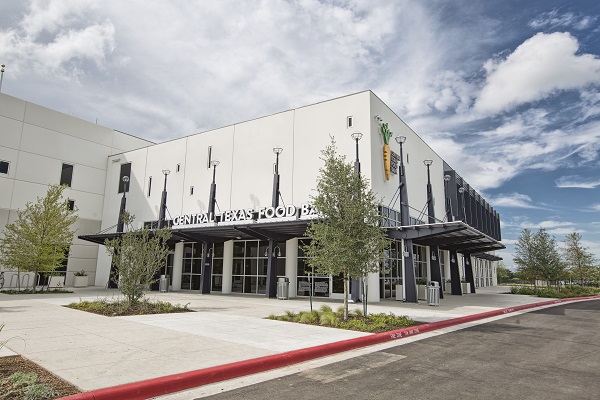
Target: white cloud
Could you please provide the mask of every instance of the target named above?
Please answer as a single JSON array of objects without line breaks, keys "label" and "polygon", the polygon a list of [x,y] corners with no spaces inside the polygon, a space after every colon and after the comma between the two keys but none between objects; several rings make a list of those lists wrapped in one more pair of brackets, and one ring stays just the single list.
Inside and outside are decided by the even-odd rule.
[{"label": "white cloud", "polygon": [[543,13],[529,22],[529,26],[535,29],[552,28],[566,28],[570,27],[579,30],[588,28],[596,22],[597,17],[578,14],[572,12],[560,13],[557,9]]},{"label": "white cloud", "polygon": [[541,208],[532,203],[532,199],[528,195],[516,193],[511,194],[503,194],[496,196],[489,196],[488,200],[491,205],[492,203],[495,208],[500,207],[505,207],[528,208],[532,209],[537,208]]},{"label": "white cloud", "polygon": [[600,179],[595,178],[586,178],[575,175],[573,176],[563,176],[559,178],[555,181],[556,187],[561,188],[576,188],[593,189],[600,186]]},{"label": "white cloud", "polygon": [[89,20],[90,15],[94,12],[96,2],[87,0],[37,1],[32,2],[18,24],[13,27],[0,30],[0,55],[7,66],[7,78],[33,72],[39,76],[70,80],[84,74],[88,68],[84,64],[91,61],[96,67],[103,68],[107,57],[115,50],[115,29],[110,20]]},{"label": "white cloud", "polygon": [[558,32],[549,34],[539,33],[524,42],[503,60],[488,60],[484,66],[487,75],[485,83],[474,106],[475,111],[483,113],[496,113],[512,109],[518,105],[543,99],[554,94],[558,91],[585,88],[588,84],[600,84],[600,59],[590,54],[578,54],[579,46],[577,39],[567,32]]}]

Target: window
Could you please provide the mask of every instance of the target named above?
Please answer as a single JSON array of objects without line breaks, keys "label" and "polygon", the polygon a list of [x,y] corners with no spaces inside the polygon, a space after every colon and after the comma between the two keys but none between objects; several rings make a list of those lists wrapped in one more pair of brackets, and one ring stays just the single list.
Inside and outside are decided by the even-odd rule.
[{"label": "window", "polygon": [[[233,254],[232,289],[232,293],[243,293],[264,294],[266,290],[266,286],[268,262],[268,251],[269,245],[268,241],[249,240],[247,241],[234,241]],[[277,277],[285,277],[285,242],[277,242]]]},{"label": "window", "polygon": [[194,193],[194,186],[190,186],[190,195],[193,195]]},{"label": "window", "polygon": [[71,187],[72,183],[73,167],[73,165],[63,163],[62,166],[60,181],[60,185],[65,185],[69,187]]},{"label": "window", "polygon": [[150,197],[151,196],[152,180],[152,176],[150,176],[149,179],[148,184],[148,188],[147,197]]},{"label": "window", "polygon": [[70,210],[74,210],[75,206],[75,201],[70,199],[68,201],[68,209]]},{"label": "window", "polygon": [[122,193],[125,191],[125,187],[127,187],[127,192],[129,192],[129,183],[127,186],[123,181],[123,177],[126,176],[130,178],[131,180],[131,163],[127,163],[125,164],[121,164],[119,179],[118,189],[118,193]]},{"label": "window", "polygon": [[349,128],[353,127],[353,118],[352,116],[348,116],[347,119],[347,128]]},{"label": "window", "polygon": [[177,164],[176,168],[176,172],[180,172],[180,164]]},{"label": "window", "polygon": [[0,161],[0,174],[8,174],[9,170],[9,164],[11,164],[7,161]]}]

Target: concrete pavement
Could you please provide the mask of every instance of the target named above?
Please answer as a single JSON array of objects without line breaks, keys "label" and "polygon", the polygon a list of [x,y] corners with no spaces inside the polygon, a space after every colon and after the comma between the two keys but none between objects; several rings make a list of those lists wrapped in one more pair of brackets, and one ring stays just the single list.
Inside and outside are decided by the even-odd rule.
[{"label": "concrete pavement", "polygon": [[[118,291],[91,288],[73,289],[74,294],[30,295],[0,295],[0,323],[7,324],[0,334],[0,340],[12,337],[23,338],[10,341],[7,346],[13,352],[23,355],[86,391],[265,356],[369,335],[364,333],[275,321],[263,319],[271,314],[282,314],[286,311],[303,311],[309,309],[308,299],[278,300],[252,296],[220,295],[200,295],[188,292],[148,293],[149,297],[189,306],[195,313],[121,317],[106,317],[70,309],[61,306],[84,299],[118,297]],[[499,294],[508,288],[495,287],[478,289],[478,293],[461,296],[446,296],[439,307],[430,307],[424,302],[413,304],[387,300],[369,305],[369,312],[391,312],[397,315],[407,315],[418,321],[431,322],[548,300],[525,296]],[[314,301],[314,309],[326,303],[335,309],[341,305],[341,301]]]}]

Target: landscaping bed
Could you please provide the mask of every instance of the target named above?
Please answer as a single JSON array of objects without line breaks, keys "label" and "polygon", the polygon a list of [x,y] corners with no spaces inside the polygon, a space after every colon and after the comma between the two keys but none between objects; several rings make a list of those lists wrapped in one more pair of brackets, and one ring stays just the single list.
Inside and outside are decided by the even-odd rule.
[{"label": "landscaping bed", "polygon": [[280,316],[270,315],[268,319],[314,325],[332,327],[342,329],[373,333],[378,333],[400,329],[421,324],[421,322],[417,322],[406,316],[397,316],[393,314],[387,314],[383,313],[364,316],[360,310],[349,311],[348,320],[343,320],[344,310],[343,306],[334,312],[329,306],[323,305],[318,311],[316,310],[296,313],[287,311],[286,314]]},{"label": "landscaping bed", "polygon": [[73,292],[68,290],[62,289],[54,289],[39,291],[41,290],[34,291],[30,289],[17,290],[11,289],[7,289],[5,290],[0,290],[1,295],[2,294],[14,295],[25,294],[64,294],[73,293]]},{"label": "landscaping bed", "polygon": [[110,301],[106,299],[101,299],[93,301],[83,301],[76,303],[72,303],[66,306],[70,308],[106,316],[123,316],[172,313],[193,312],[193,310],[189,309],[187,304],[183,306],[160,301],[153,301],[145,299],[135,303],[130,303],[125,300]]},{"label": "landscaping bed", "polygon": [[21,356],[10,356],[8,357],[0,357],[0,399],[25,399],[29,400],[42,399],[53,399],[82,392],[78,388],[48,371],[31,361]]},{"label": "landscaping bed", "polygon": [[541,287],[535,288],[531,286],[513,286],[507,294],[535,295],[534,296],[545,298],[566,298],[592,296],[600,294],[600,288],[586,287],[575,285],[570,286],[550,287]]}]

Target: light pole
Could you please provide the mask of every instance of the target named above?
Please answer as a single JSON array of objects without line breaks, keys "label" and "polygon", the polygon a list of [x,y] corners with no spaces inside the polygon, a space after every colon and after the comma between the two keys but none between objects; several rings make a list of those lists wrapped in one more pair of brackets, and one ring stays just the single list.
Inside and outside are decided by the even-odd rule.
[{"label": "light pole", "polygon": [[[265,297],[268,298],[273,298],[277,297],[277,262],[278,256],[281,256],[281,252],[278,246],[276,246],[276,240],[270,238],[268,241],[268,248],[267,271]],[[274,170],[272,200],[272,206],[275,210],[279,205],[279,187],[280,183],[279,166],[279,155],[283,152],[283,148],[278,147],[273,148],[273,152],[276,156],[276,162],[274,165]]]},{"label": "light pole", "polygon": [[[439,249],[437,245],[431,245],[430,248],[431,252],[430,263],[430,281],[438,282],[440,286],[439,289],[439,293],[440,299],[443,299],[442,279],[441,266],[437,256],[439,252]],[[427,168],[427,192],[428,214],[428,222],[432,224],[436,222],[432,188],[430,176],[430,167],[434,161],[430,159],[423,160],[423,162]]]},{"label": "light pole", "polygon": [[[404,300],[407,302],[418,303],[417,290],[415,276],[412,243],[412,239],[402,239],[403,255],[403,280]],[[400,212],[401,226],[406,226],[410,225],[407,184],[403,159],[403,145],[407,138],[403,136],[397,136],[395,139],[400,148],[399,183],[399,190]]]},{"label": "light pole", "polygon": [[273,188],[272,201],[272,205],[275,209],[279,204],[279,185],[280,181],[279,168],[279,155],[283,152],[283,148],[276,147],[272,149],[275,155],[276,153],[276,162],[274,166],[274,177]]},{"label": "light pole", "polygon": [[[360,172],[359,149],[359,140],[362,138],[363,134],[359,132],[356,132],[351,134],[352,139],[356,141],[356,158],[355,162],[354,167],[355,172],[357,173],[358,179],[360,179]],[[356,303],[360,302],[360,280],[353,279],[351,283],[351,297],[352,301]],[[358,199],[360,193],[356,192],[356,198]]]},{"label": "light pole", "polygon": [[427,159],[423,161],[427,168],[427,193],[428,215],[428,223],[435,223],[434,211],[433,200],[432,189],[430,177],[430,167],[433,163],[433,160]]},{"label": "light pole", "polygon": [[408,210],[407,203],[405,209],[405,203],[407,200],[404,192],[406,191],[406,182],[404,166],[403,159],[403,144],[406,140],[406,137],[402,136],[395,137],[395,141],[399,144],[400,150],[399,156],[400,160],[399,171],[399,184],[400,188],[399,193],[400,208],[401,220],[401,225],[405,226],[409,225]]},{"label": "light pole", "polygon": [[[200,278],[200,294],[210,294],[212,279],[212,262],[211,251],[210,251],[212,243],[203,240],[202,245],[202,270]],[[214,216],[216,200],[216,167],[221,163],[217,160],[213,160],[209,163],[213,168],[213,174],[209,197],[208,212],[208,217],[210,221],[214,221]]]},{"label": "light pole", "polygon": [[220,163],[218,160],[211,161],[211,165],[213,168],[213,174],[212,181],[210,189],[209,199],[208,214],[209,220],[214,220],[214,216],[216,200],[216,168]]},{"label": "light pole", "polygon": [[452,213],[452,209],[450,196],[449,189],[449,181],[451,180],[451,176],[447,174],[444,177],[445,192],[446,204],[446,221],[451,222],[452,222],[453,218]]},{"label": "light pole", "polygon": [[351,136],[354,141],[355,139],[356,145],[356,158],[354,166],[355,170],[360,177],[360,171],[359,150],[359,140],[362,138],[363,134],[359,132],[354,132]]},{"label": "light pole", "polygon": [[117,233],[122,233],[124,230],[124,226],[123,213],[125,212],[126,206],[126,200],[127,184],[130,180],[129,176],[123,176],[122,180],[123,184],[123,195],[121,201],[119,214],[117,228]]},{"label": "light pole", "polygon": [[170,173],[170,169],[166,169],[162,171],[164,175],[164,186],[161,198],[161,202],[159,215],[158,228],[160,229],[164,227],[165,223],[166,212],[167,190],[166,191],[167,183],[167,178]]},{"label": "light pole", "polygon": [[466,216],[465,197],[464,195],[465,189],[464,187],[460,187],[458,190],[458,191],[461,195],[461,203],[462,213],[461,218],[463,222],[466,222]]}]

